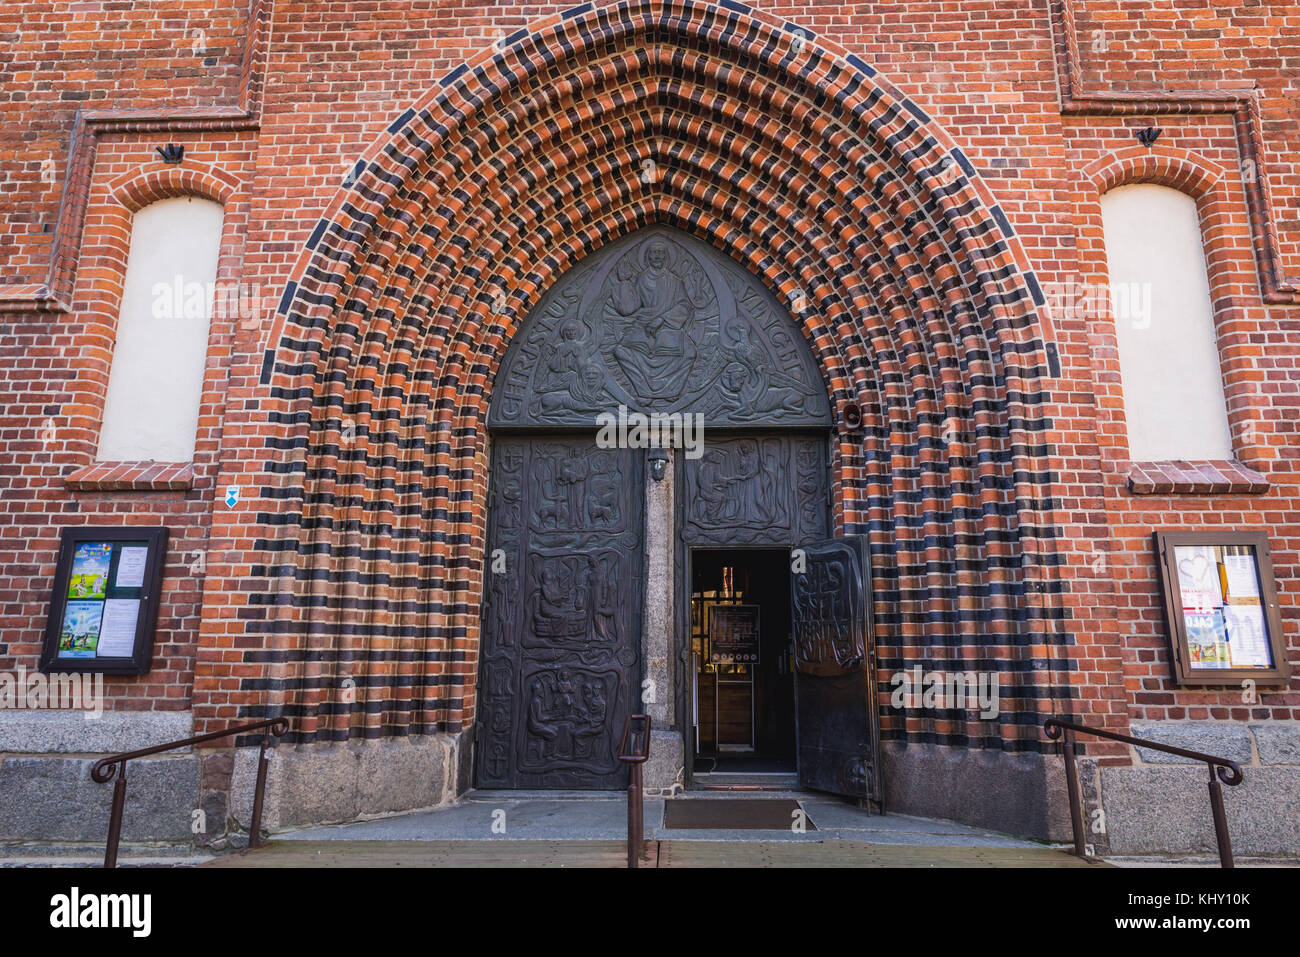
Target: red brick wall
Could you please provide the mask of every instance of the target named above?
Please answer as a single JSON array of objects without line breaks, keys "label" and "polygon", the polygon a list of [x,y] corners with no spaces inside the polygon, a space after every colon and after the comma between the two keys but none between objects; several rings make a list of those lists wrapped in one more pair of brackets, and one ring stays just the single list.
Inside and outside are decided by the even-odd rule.
[{"label": "red brick wall", "polygon": [[[1089,0],[1075,5],[1084,81],[1092,88],[1118,87],[1135,90],[1261,90],[1260,109],[1266,155],[1276,206],[1276,222],[1283,253],[1292,275],[1300,273],[1300,160],[1294,147],[1300,139],[1300,44],[1300,9],[1293,3],[1218,4]],[[1210,153],[1222,148],[1216,137]]]},{"label": "red brick wall", "polygon": [[[16,314],[5,317],[0,384],[0,431],[5,449],[0,478],[0,597],[3,619],[0,667],[11,668],[19,661],[32,669],[39,655],[61,528],[97,524],[168,525],[170,533],[152,670],[142,677],[106,677],[107,708],[175,710],[189,708],[216,475],[222,458],[219,442],[226,401],[226,377],[237,330],[249,317],[222,309],[213,319],[190,488],[117,490],[110,478],[73,492],[64,484],[94,463],[129,240],[130,212],[158,196],[197,194],[226,203],[217,283],[228,286],[238,281],[248,220],[247,184],[253,171],[251,138],[240,134],[189,145],[183,171],[163,166],[153,149],[170,141],[166,134],[110,139],[98,149],[72,315]],[[220,170],[220,176],[200,176],[203,169]]]},{"label": "red brick wall", "polygon": [[[0,526],[0,669],[35,661],[60,525],[125,517],[174,527],[155,671],[140,679],[110,679],[114,707],[185,707],[194,659],[202,659],[195,697],[204,719],[233,718],[264,702],[264,648],[283,648],[290,638],[267,634],[277,596],[254,597],[265,585],[258,501],[227,510],[213,489],[260,486],[269,452],[262,349],[279,343],[270,315],[319,220],[336,205],[346,175],[398,115],[455,68],[505,35],[553,16],[568,6],[425,2],[277,2],[272,6],[265,95],[254,131],[105,134],[96,155],[72,313],[4,313],[0,363]],[[1125,117],[1061,112],[1063,18],[1050,19],[1044,3],[758,3],[770,22],[792,21],[862,57],[923,108],[965,153],[1018,236],[1028,265],[1048,292],[1101,277],[1096,181],[1086,172],[1135,147],[1134,130],[1155,125],[1165,130],[1154,151],[1180,151],[1226,170],[1223,207],[1214,209],[1216,290],[1222,349],[1240,369],[1229,373],[1229,395],[1256,424],[1249,464],[1267,475],[1269,491],[1251,496],[1133,496],[1126,489],[1123,422],[1113,338],[1105,318],[1048,309],[1040,317],[1044,338],[1058,346],[1063,376],[1049,385],[1057,506],[1073,684],[1082,712],[1121,728],[1133,717],[1246,717],[1237,695],[1172,690],[1149,537],[1155,527],[1269,527],[1291,658],[1300,664],[1300,565],[1295,431],[1300,375],[1300,308],[1263,303],[1233,117],[1136,112]],[[152,147],[170,141],[232,183],[221,275],[253,285],[270,303],[258,324],[216,322],[193,489],[180,492],[68,492],[59,479],[88,463],[120,270],[121,237],[106,234],[111,183],[151,165]],[[0,11],[0,31],[15,38],[15,59],[2,67],[0,283],[40,283],[47,261],[76,108],[241,108],[241,72],[250,19],[244,2],[178,3],[157,14],[152,5],[19,3]],[[1281,270],[1300,275],[1300,151],[1295,82],[1300,16],[1284,7],[1197,8],[1089,1],[1073,3],[1083,93],[1260,88],[1260,126]],[[438,719],[452,726],[472,713],[473,642],[462,642],[447,669],[470,686]],[[1250,717],[1295,718],[1300,692],[1268,694]],[[928,625],[913,617],[896,629],[901,646],[925,645]],[[905,727],[919,735],[955,730],[911,717]],[[37,435],[48,416],[63,430],[49,447]],[[209,533],[204,577],[187,570]],[[191,55],[196,30],[205,30],[207,57]],[[57,181],[42,181],[43,160],[56,159]],[[400,707],[385,705],[393,723],[405,720]]]},{"label": "red brick wall", "polygon": [[0,7],[0,39],[6,50],[0,74],[0,199],[5,213],[0,223],[0,281],[40,282],[48,262],[53,231],[64,185],[69,143],[76,111],[181,106],[210,106],[235,100],[247,20],[248,0],[179,0],[162,4],[127,4],[97,0],[74,3],[52,3],[47,0],[16,0]]}]

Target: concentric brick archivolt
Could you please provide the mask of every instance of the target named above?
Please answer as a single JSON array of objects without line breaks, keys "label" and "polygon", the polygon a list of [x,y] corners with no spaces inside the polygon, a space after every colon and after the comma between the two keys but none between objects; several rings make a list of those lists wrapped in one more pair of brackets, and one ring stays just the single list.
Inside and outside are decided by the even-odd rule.
[{"label": "concentric brick archivolt", "polygon": [[[910,713],[887,721],[886,735],[1022,749],[1038,747],[1034,723],[1063,697],[1065,635],[1055,612],[1045,350],[1030,277],[1010,229],[966,161],[924,114],[864,64],[740,6],[646,2],[581,8],[517,34],[453,73],[395,123],[364,159],[314,232],[281,304],[268,379],[268,459],[257,508],[263,516],[256,617],[244,629],[266,641],[242,661],[201,663],[196,684],[240,673],[271,709],[292,715],[301,739],[371,737],[456,729],[472,721],[486,493],[485,417],[496,367],[518,325],[548,287],[588,252],[645,224],[669,223],[719,247],[793,304],[834,403],[859,402],[865,411],[866,435],[841,440],[834,472],[841,531],[871,536],[883,680],[901,665],[1002,671],[1003,726]],[[266,661],[267,682],[245,676]]]}]

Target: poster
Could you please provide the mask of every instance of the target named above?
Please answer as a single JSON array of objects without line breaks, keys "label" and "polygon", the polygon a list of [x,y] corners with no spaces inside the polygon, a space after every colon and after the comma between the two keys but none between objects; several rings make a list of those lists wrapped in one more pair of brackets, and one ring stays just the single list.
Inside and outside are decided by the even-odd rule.
[{"label": "poster", "polygon": [[711,609],[710,628],[710,664],[757,664],[759,660],[759,605],[716,605]]},{"label": "poster", "polygon": [[1251,598],[1259,600],[1259,581],[1253,557],[1249,555],[1228,555],[1223,558],[1228,596],[1232,598]]},{"label": "poster", "polygon": [[99,635],[98,654],[102,657],[119,657],[128,658],[133,655],[140,607],[141,603],[140,599],[109,599],[104,604],[104,611]]},{"label": "poster", "polygon": [[102,599],[107,597],[108,577],[113,545],[108,542],[84,542],[76,545],[74,552],[67,597],[71,599],[83,600],[88,599]]},{"label": "poster", "polygon": [[1222,608],[1217,608],[1207,612],[1196,612],[1184,611],[1188,646],[1191,666],[1201,668],[1231,668],[1224,613]]},{"label": "poster", "polygon": [[58,656],[62,658],[96,658],[99,640],[104,603],[99,601],[69,601],[66,606],[58,643]]},{"label": "poster", "polygon": [[1273,664],[1268,640],[1266,624],[1262,605],[1254,604],[1225,605],[1224,611],[1230,654],[1231,666],[1235,668],[1271,668]]},{"label": "poster", "polygon": [[148,546],[124,546],[119,549],[118,565],[114,584],[115,588],[129,589],[143,588],[147,565],[148,551]]},{"label": "poster", "polygon": [[1175,549],[1181,604],[1185,612],[1204,614],[1222,606],[1223,600],[1214,546],[1182,546]]}]

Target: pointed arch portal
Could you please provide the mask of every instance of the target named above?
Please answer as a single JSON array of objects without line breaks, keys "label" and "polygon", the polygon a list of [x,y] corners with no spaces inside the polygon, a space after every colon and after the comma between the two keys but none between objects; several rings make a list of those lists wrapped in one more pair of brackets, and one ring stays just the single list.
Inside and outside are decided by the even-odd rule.
[{"label": "pointed arch portal", "polygon": [[[658,225],[637,230],[595,251],[558,279],[521,324],[497,372],[487,423],[493,428],[486,550],[491,559],[483,596],[476,779],[478,787],[620,787],[627,776],[616,760],[624,718],[648,708],[662,721],[690,708],[653,707],[672,689],[682,689],[689,644],[646,635],[651,602],[672,603],[666,581],[657,595],[645,588],[648,567],[672,563],[671,543],[709,541],[794,546],[807,534],[825,535],[825,436],[832,423],[827,390],[803,332],[769,290],[722,252],[673,227]],[[667,479],[682,507],[679,515],[656,514],[643,492],[649,444],[677,446],[682,481]],[[645,694],[646,658],[665,661],[657,692]],[[645,526],[654,521],[673,528],[656,555]]]},{"label": "pointed arch portal", "polygon": [[[942,669],[955,660],[1001,676],[1002,719],[990,723],[965,712],[886,710],[881,730],[886,740],[1042,752],[1041,716],[1068,694],[1068,637],[1058,606],[1049,401],[1053,358],[1040,313],[1042,298],[1012,229],[967,159],[925,112],[857,56],[740,4],[672,1],[582,5],[512,35],[453,71],[393,123],[357,164],[306,244],[283,296],[264,365],[263,395],[274,461],[256,481],[264,618],[240,624],[268,648],[200,663],[200,684],[257,664],[270,711],[291,715],[300,743],[460,731],[475,723],[487,522],[488,428],[514,415],[565,423],[563,404],[512,405],[520,382],[533,397],[564,394],[543,388],[544,362],[513,361],[537,347],[520,323],[589,263],[608,263],[598,302],[579,302],[578,316],[626,317],[640,309],[662,316],[668,332],[592,343],[605,378],[597,403],[654,398],[697,374],[662,379],[661,348],[691,352],[707,375],[727,376],[726,358],[776,356],[781,346],[764,334],[742,342],[733,332],[730,275],[681,276],[686,302],[718,338],[671,342],[678,321],[658,291],[609,291],[650,249],[613,261],[597,253],[644,228],[671,228],[683,248],[711,248],[796,320],[811,361],[798,367],[769,414],[834,418],[840,429],[830,449],[833,532],[869,538],[883,703],[890,673],[917,665]],[[743,386],[750,369],[738,359],[734,382]],[[759,318],[741,326],[765,334]]]}]

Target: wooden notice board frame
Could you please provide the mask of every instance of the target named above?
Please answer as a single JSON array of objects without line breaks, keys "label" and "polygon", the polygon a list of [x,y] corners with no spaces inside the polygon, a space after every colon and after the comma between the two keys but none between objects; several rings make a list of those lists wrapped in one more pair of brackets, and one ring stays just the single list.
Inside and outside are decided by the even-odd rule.
[{"label": "wooden notice board frame", "polygon": [[[1262,531],[1196,531],[1192,532],[1155,532],[1153,536],[1171,652],[1172,676],[1177,684],[1193,686],[1239,686],[1247,679],[1261,685],[1285,685],[1290,676],[1267,534]],[[1240,619],[1252,629],[1265,628],[1266,635],[1256,637],[1251,646],[1256,656],[1268,655],[1266,666],[1238,667],[1232,661],[1239,647],[1230,643],[1234,628],[1231,621]],[[1222,663],[1206,666],[1206,637],[1222,631],[1225,641],[1211,653]],[[1253,580],[1246,560],[1253,557]],[[1206,583],[1204,588],[1187,587],[1197,581]],[[1230,573],[1227,559],[1232,559],[1234,567]],[[1241,594],[1232,594],[1235,586]]]},{"label": "wooden notice board frame", "polygon": [[39,669],[46,673],[87,672],[109,674],[143,674],[150,671],[168,535],[166,527],[112,526],[63,528]]}]

